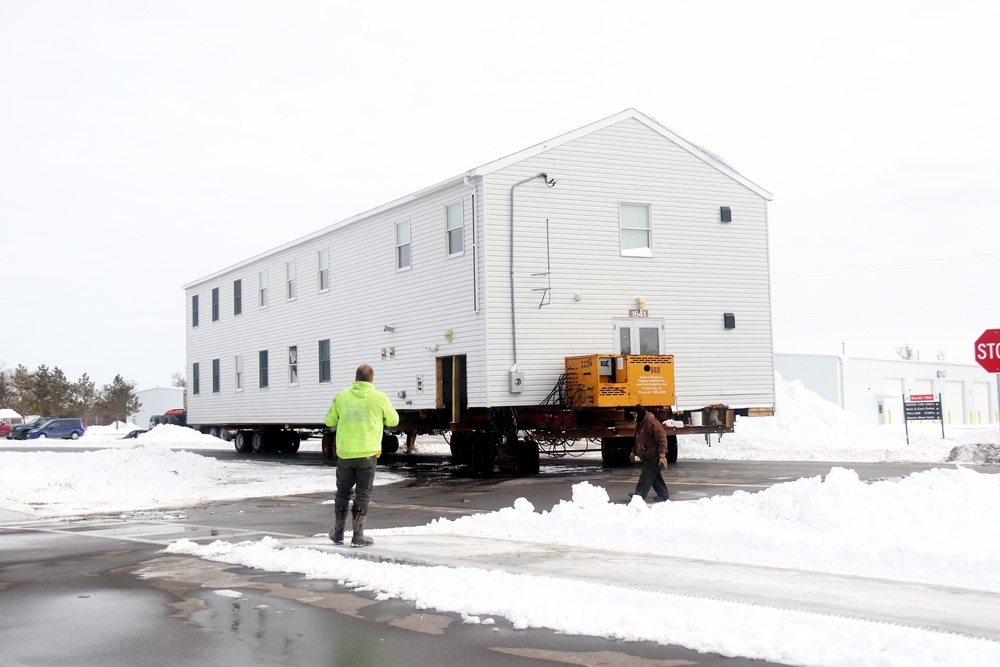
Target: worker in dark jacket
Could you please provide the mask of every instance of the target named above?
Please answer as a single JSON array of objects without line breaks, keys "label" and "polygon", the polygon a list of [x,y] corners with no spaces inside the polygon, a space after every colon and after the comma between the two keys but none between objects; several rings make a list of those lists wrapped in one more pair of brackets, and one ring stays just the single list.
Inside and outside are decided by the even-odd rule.
[{"label": "worker in dark jacket", "polygon": [[641,470],[634,494],[640,497],[644,500],[651,487],[657,493],[652,502],[662,502],[669,499],[669,492],[662,475],[662,470],[666,470],[667,438],[662,426],[656,417],[639,404],[629,410],[636,415],[635,440],[634,451],[630,453],[630,460],[634,463],[637,457],[641,462]]}]

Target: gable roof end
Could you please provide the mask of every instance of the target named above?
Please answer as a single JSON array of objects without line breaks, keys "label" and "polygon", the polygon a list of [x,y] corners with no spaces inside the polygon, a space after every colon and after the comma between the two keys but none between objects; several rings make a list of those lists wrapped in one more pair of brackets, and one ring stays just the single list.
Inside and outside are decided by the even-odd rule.
[{"label": "gable roof end", "polygon": [[714,154],[682,138],[652,118],[634,109],[628,109],[550,140],[489,163],[467,172],[467,176],[484,176],[536,155],[546,150],[559,146],[615,124],[627,119],[633,119],[645,125],[662,136],[668,139],[726,175],[740,183],[766,200],[770,201],[774,198],[771,193],[742,175]]}]

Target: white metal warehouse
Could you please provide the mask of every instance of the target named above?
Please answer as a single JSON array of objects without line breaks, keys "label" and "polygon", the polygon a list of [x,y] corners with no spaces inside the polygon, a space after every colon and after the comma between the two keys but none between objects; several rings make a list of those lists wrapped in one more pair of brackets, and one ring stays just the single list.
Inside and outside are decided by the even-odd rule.
[{"label": "white metal warehouse", "polygon": [[768,412],[774,404],[767,214],[769,194],[714,155],[681,138],[647,115],[630,109],[324,228],[185,285],[189,422],[321,423],[334,393],[351,382],[358,364],[371,363],[377,387],[388,393],[397,409],[435,409],[456,363],[462,365],[463,402],[478,407],[538,405],[552,391],[567,355],[633,353],[674,355],[678,408],[722,404],[748,412]]}]

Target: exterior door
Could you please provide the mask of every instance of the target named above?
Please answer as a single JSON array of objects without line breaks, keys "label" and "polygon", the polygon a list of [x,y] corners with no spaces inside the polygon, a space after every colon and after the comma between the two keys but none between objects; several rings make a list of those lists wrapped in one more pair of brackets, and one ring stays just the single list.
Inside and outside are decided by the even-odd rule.
[{"label": "exterior door", "polygon": [[614,318],[615,354],[644,355],[657,355],[664,354],[665,345],[664,336],[664,320],[660,318]]}]

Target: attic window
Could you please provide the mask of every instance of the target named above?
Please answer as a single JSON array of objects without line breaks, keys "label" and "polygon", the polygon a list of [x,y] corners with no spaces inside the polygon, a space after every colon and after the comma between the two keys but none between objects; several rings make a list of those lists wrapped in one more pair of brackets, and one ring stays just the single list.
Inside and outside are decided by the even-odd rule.
[{"label": "attic window", "polygon": [[726,206],[722,206],[724,207],[720,207],[720,218],[722,223],[728,223],[732,221],[732,217],[731,208]]}]

